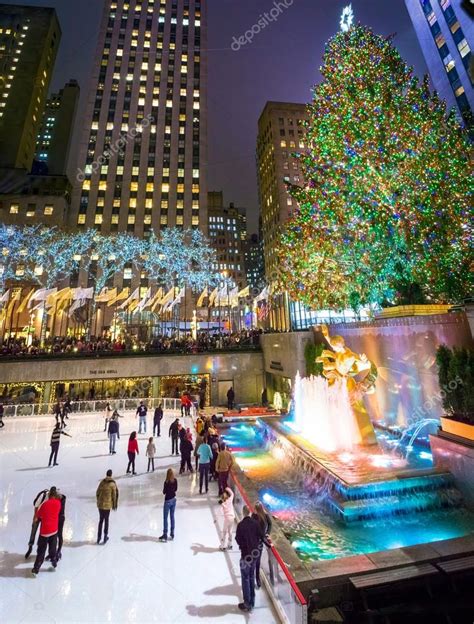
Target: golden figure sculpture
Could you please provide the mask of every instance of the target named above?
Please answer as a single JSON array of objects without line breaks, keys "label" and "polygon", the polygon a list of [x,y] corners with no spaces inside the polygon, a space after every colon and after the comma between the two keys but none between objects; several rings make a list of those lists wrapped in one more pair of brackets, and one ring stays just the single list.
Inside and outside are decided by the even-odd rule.
[{"label": "golden figure sculpture", "polygon": [[362,400],[363,395],[373,393],[375,382],[377,378],[377,367],[369,360],[365,354],[356,354],[346,346],[344,338],[340,336],[330,336],[327,325],[321,325],[317,327],[332,350],[325,349],[315,361],[322,364],[324,377],[328,380],[329,385],[333,384],[337,379],[345,379],[354,413],[357,419],[362,439],[365,444],[371,444],[376,442],[374,430],[368,414]]}]

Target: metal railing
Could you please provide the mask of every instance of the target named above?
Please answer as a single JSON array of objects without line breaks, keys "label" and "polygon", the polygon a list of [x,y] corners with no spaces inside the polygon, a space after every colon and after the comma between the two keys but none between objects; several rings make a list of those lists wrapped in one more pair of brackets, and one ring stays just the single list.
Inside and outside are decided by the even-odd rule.
[{"label": "metal railing", "polygon": [[[71,414],[104,414],[106,409],[107,403],[109,403],[112,410],[116,409],[119,414],[127,412],[135,412],[141,400],[147,407],[149,412],[153,410],[161,404],[163,408],[164,413],[181,413],[181,402],[179,398],[158,397],[156,398],[142,397],[106,399],[78,401],[71,402]],[[20,404],[4,405],[4,417],[39,416],[52,416],[57,402],[52,403]],[[190,412],[194,418],[197,414],[197,407],[194,403]]]},{"label": "metal railing", "polygon": [[[281,557],[277,549],[273,546],[264,548],[261,560],[261,568],[265,575],[268,590],[282,621],[288,624],[308,624],[308,603]],[[242,509],[245,504],[253,512],[253,507],[243,487],[234,472],[231,472],[231,480],[235,487],[234,506],[238,517],[243,518]]]}]

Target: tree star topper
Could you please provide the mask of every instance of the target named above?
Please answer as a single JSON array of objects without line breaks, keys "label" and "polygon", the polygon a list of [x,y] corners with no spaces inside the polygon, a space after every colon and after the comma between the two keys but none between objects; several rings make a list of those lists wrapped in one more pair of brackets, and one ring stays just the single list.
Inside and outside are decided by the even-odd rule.
[{"label": "tree star topper", "polygon": [[354,14],[351,3],[350,5],[345,6],[342,12],[340,21],[340,25],[341,31],[346,32],[352,27],[354,20]]}]

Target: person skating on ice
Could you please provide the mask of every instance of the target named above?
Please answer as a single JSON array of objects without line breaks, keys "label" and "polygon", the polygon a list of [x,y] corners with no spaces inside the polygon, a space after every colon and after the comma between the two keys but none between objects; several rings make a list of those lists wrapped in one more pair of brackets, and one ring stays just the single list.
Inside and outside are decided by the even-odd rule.
[{"label": "person skating on ice", "polygon": [[139,434],[144,433],[146,433],[147,429],[147,424],[146,420],[147,414],[147,408],[142,400],[140,403],[136,411],[136,415],[139,419],[139,428],[138,432]]},{"label": "person skating on ice", "polygon": [[220,502],[223,513],[223,525],[220,549],[223,551],[232,549],[232,535],[235,519],[235,515],[233,503],[234,495],[230,488],[226,488],[221,497]]},{"label": "person skating on ice", "polygon": [[156,447],[153,441],[153,437],[150,437],[148,443],[146,450],[146,455],[148,459],[147,473],[148,471],[149,473],[150,469],[154,472],[155,469],[154,464],[154,460],[156,453]]},{"label": "person skating on ice", "polygon": [[59,523],[59,518],[61,510],[61,502],[56,488],[52,487],[49,491],[48,497],[36,511],[36,517],[40,523],[40,535],[38,541],[37,554],[32,571],[33,576],[37,575],[44,561],[46,550],[48,550],[48,555],[53,568],[57,568],[57,546]]},{"label": "person skating on ice", "polygon": [[108,541],[109,521],[110,511],[112,510],[116,511],[118,507],[119,492],[116,483],[112,477],[112,470],[108,469],[106,475],[106,476],[100,483],[96,492],[96,500],[99,513],[99,519],[97,539],[97,544],[100,544],[102,536],[102,531],[104,531],[104,544]]},{"label": "person skating on ice", "polygon": [[133,475],[136,475],[135,466],[135,459],[139,452],[138,443],[136,438],[138,433],[134,430],[130,435],[128,445],[128,452],[127,450],[129,460],[126,473],[129,474],[131,469]]},{"label": "person skating on ice", "polygon": [[68,437],[72,437],[71,435],[62,430],[60,423],[58,422],[55,426],[52,433],[50,442],[51,450],[48,466],[49,468],[53,462],[54,467],[58,465],[57,460],[60,442],[60,436],[64,435]]},{"label": "person skating on ice", "polygon": [[154,412],[153,427],[153,435],[155,435],[155,430],[156,432],[157,437],[160,437],[161,433],[161,421],[163,418],[163,410],[161,402],[156,408]]},{"label": "person skating on ice", "polygon": [[114,411],[114,414],[109,422],[108,430],[109,444],[109,454],[116,454],[115,448],[117,439],[120,439],[120,431],[118,417],[118,413],[116,417]]},{"label": "person skating on ice", "polygon": [[170,517],[170,541],[174,540],[175,530],[175,519],[176,495],[178,487],[178,483],[173,470],[170,468],[167,473],[163,488],[163,493],[165,496],[163,511],[163,533],[159,539],[162,543],[168,541],[168,514]]},{"label": "person skating on ice", "polygon": [[179,440],[179,431],[180,425],[179,418],[176,418],[174,422],[170,425],[169,432],[169,437],[171,437],[172,445],[172,451],[171,455],[179,454],[178,446]]},{"label": "person skating on ice", "polygon": [[104,412],[104,432],[107,431],[107,426],[110,420],[112,412],[112,409],[109,402],[107,402],[106,405]]}]

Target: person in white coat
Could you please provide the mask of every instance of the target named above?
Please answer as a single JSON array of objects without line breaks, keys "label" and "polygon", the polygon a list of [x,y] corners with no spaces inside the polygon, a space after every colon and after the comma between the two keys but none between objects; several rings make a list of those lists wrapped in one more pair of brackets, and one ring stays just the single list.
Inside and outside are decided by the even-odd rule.
[{"label": "person in white coat", "polygon": [[224,491],[219,501],[221,505],[224,519],[223,522],[223,526],[220,550],[223,551],[232,549],[232,536],[235,519],[235,514],[233,504],[234,494],[231,489],[227,487]]}]

